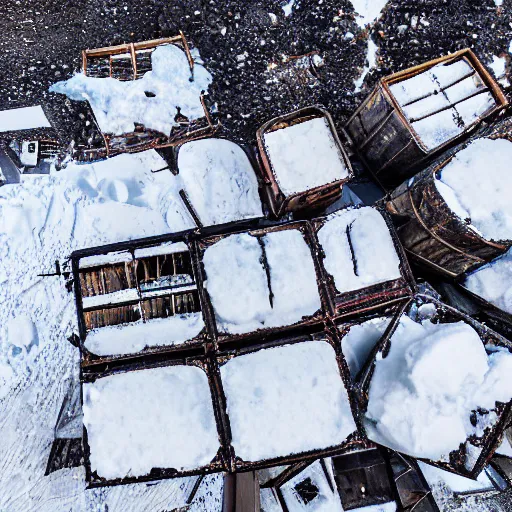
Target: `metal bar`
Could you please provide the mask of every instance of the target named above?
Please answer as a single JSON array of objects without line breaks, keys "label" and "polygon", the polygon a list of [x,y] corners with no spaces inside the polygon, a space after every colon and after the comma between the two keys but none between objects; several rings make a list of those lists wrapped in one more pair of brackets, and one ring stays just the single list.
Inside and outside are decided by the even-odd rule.
[{"label": "metal bar", "polygon": [[132,42],[130,45],[130,51],[132,63],[133,75],[133,79],[136,80],[137,78],[137,69],[136,56],[134,47],[134,43]]}]

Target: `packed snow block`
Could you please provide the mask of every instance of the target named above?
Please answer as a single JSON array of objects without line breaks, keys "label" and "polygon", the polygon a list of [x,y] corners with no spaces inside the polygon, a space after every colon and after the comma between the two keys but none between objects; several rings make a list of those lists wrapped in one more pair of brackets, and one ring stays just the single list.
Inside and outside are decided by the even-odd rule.
[{"label": "packed snow block", "polygon": [[[456,278],[479,267],[504,253],[512,244],[512,211],[506,184],[510,178],[509,163],[512,156],[512,142],[504,139],[479,137],[453,150],[449,156],[442,158],[423,171],[394,190],[385,204],[397,227],[397,232],[406,251],[419,265],[425,265],[432,271],[451,278]],[[494,162],[489,168],[489,157]]]},{"label": "packed snow block", "polygon": [[201,359],[190,359],[186,362],[172,361],[165,366],[113,371],[99,378],[85,376],[82,387],[84,419],[84,439],[86,462],[86,477],[91,487],[160,479],[222,470],[221,445],[210,387],[211,374],[207,362]]},{"label": "packed snow block", "polygon": [[337,318],[356,317],[362,313],[390,306],[411,296],[414,286],[414,280],[402,248],[388,214],[373,207],[362,207],[341,210],[327,217],[311,220],[319,255],[319,259],[326,278],[330,311]]},{"label": "packed snow block", "polygon": [[171,350],[184,346],[200,346],[206,329],[203,317],[197,282],[194,257],[182,236],[176,236],[169,241],[157,244],[142,241],[124,244],[124,250],[100,252],[94,255],[87,251],[80,251],[74,255],[75,288],[81,340],[82,365],[104,363],[124,356]]},{"label": "packed snow block", "polygon": [[218,357],[226,413],[229,420],[230,441],[234,452],[234,467],[240,470],[256,469],[316,458],[349,449],[359,449],[364,443],[361,438],[352,413],[353,400],[344,384],[343,370],[339,364],[337,344],[326,334],[320,333],[314,337],[301,337],[284,339],[267,348],[253,347],[244,350],[234,349],[222,351]]},{"label": "packed snow block", "polygon": [[[512,373],[512,344],[503,337],[464,314],[427,296],[418,294],[391,318],[381,337],[374,343],[374,332],[368,331],[373,339],[369,344],[375,343],[362,370],[354,377],[364,427],[370,440],[404,454],[421,459],[442,468],[470,478],[475,478],[487,464],[500,443],[505,429],[511,420],[512,388],[510,380]],[[357,345],[366,351],[364,336],[358,336]]]},{"label": "packed snow block", "polygon": [[178,176],[193,212],[191,212],[200,226],[208,226],[252,219],[263,217],[262,205],[259,195],[259,186],[254,168],[248,156],[242,148],[234,143],[225,139],[213,138],[207,138],[187,142],[176,149],[177,170]]},{"label": "packed snow block", "polygon": [[306,222],[296,222],[261,229],[203,238],[199,242],[200,256],[205,279],[204,283],[214,325],[214,336],[221,342],[237,339],[250,339],[296,327],[318,325],[322,322],[325,305],[320,272],[310,248],[310,236]]},{"label": "packed snow block", "polygon": [[508,102],[499,86],[470,49],[465,49],[443,57],[430,61],[383,78],[346,124],[345,130],[352,142],[356,152],[382,184],[394,187],[452,144],[465,138],[484,120],[503,112]]},{"label": "packed snow block", "polygon": [[264,184],[263,190],[273,216],[279,217],[288,212],[325,207],[340,197],[342,185],[352,177],[352,168],[346,153],[338,137],[331,117],[328,112],[317,106],[305,108],[271,120],[264,124],[257,132],[258,150],[262,166],[261,171]]}]

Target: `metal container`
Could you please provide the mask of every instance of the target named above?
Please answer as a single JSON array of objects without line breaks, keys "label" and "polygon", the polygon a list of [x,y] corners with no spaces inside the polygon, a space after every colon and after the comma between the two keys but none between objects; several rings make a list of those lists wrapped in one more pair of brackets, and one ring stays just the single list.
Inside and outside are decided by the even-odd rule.
[{"label": "metal container", "polygon": [[[414,174],[415,170],[420,169],[433,158],[455,143],[467,138],[479,125],[484,120],[503,112],[508,105],[508,101],[497,83],[470,49],[464,49],[454,53],[393,74],[381,79],[373,91],[360,106],[348,121],[344,129],[356,152],[380,183],[387,186],[394,186]],[[486,91],[490,92],[495,102],[493,106],[479,116],[459,134],[445,141],[433,149],[429,149],[416,132],[390,89],[391,86],[425,72],[436,65],[453,63],[463,59],[483,83]],[[448,108],[458,104],[461,100],[451,104]]]},{"label": "metal container", "polygon": [[[272,119],[259,128],[257,132],[257,140],[259,157],[261,162],[261,171],[264,184],[263,191],[270,207],[271,213],[276,217],[280,217],[289,212],[316,209],[329,205],[340,197],[342,185],[350,179],[353,173],[349,159],[339,139],[332,119],[329,113],[320,106],[310,106]],[[296,193],[286,196],[280,188],[276,176],[272,163],[264,142],[264,136],[271,132],[305,122],[315,118],[324,118],[330,127],[335,143],[341,155],[343,161],[348,171],[348,176],[344,179],[324,184],[306,191]]]}]

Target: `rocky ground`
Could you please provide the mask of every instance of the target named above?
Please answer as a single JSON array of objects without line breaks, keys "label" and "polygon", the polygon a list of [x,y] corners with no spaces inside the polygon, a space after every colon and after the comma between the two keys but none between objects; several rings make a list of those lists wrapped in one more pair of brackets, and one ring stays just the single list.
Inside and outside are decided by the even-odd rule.
[{"label": "rocky ground", "polygon": [[[492,62],[493,57],[508,56],[512,39],[512,0],[504,0],[499,8],[493,0],[408,0],[388,2],[377,22],[362,29],[350,0],[297,0],[289,17],[285,16],[279,0],[145,0],[12,0],[0,2],[0,50],[3,64],[0,68],[0,110],[40,103],[65,142],[82,141],[91,135],[85,124],[87,113],[86,105],[47,91],[50,85],[80,70],[82,49],[174,35],[181,29],[200,53],[214,80],[209,92],[227,133],[232,139],[253,144],[256,129],[267,120],[285,112],[316,103],[322,104],[330,111],[339,129],[379,78],[387,74],[466,47],[472,48],[485,64]],[[312,86],[281,78],[279,71],[286,56],[299,55],[317,50],[324,60],[319,83]],[[446,504],[446,510],[512,510],[511,497],[509,493],[490,499]],[[354,83],[361,75],[366,64],[369,37],[378,46],[377,64],[366,76],[362,90],[356,93]]]}]

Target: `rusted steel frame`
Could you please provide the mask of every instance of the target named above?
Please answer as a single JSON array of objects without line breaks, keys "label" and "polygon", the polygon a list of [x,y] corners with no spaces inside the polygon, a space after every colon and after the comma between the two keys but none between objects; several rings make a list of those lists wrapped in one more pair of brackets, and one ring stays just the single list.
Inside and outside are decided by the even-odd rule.
[{"label": "rusted steel frame", "polygon": [[130,44],[134,44],[134,51],[156,47],[165,44],[170,44],[182,41],[184,36],[180,35],[176,36],[133,43],[129,43],[93,49],[85,49],[83,51],[87,57],[97,57],[126,53],[130,53]]},{"label": "rusted steel frame", "polygon": [[132,41],[129,46],[132,64],[133,74],[133,80],[137,80],[137,69],[136,56],[135,51],[134,44]]},{"label": "rusted steel frame", "polygon": [[[414,138],[411,138],[407,144],[402,148],[392,157],[383,165],[376,171],[375,170],[375,175],[379,174],[393,164],[396,159],[405,151],[409,149],[410,145],[414,142],[415,142]],[[387,188],[382,185],[380,181],[378,181],[379,185],[383,188],[383,190],[387,191]],[[367,167],[369,167],[368,164]]]},{"label": "rusted steel frame", "polygon": [[377,126],[373,128],[372,132],[368,135],[366,139],[363,143],[359,145],[358,149],[361,150],[365,148],[368,143],[372,141],[375,136],[384,128],[389,120],[396,112],[392,109],[379,123]]},{"label": "rusted steel frame", "polygon": [[315,461],[302,461],[287,467],[279,474],[276,477],[272,478],[265,483],[260,486],[262,489],[266,488],[279,487],[281,486],[290,480],[295,476],[300,473],[306,468],[311,465]]},{"label": "rusted steel frame", "polygon": [[183,44],[184,48],[189,64],[191,73],[193,74],[194,62],[194,61],[190,52],[189,46],[184,34],[181,30],[179,32],[182,44]]},{"label": "rusted steel frame", "polygon": [[207,120],[209,127],[213,129],[213,123],[211,118],[210,113],[207,108],[205,102],[203,93],[201,93],[200,98],[201,104],[203,108],[205,116]]},{"label": "rusted steel frame", "polygon": [[460,249],[447,242],[440,237],[435,233],[427,227],[420,215],[412,198],[411,189],[408,189],[411,207],[414,214],[416,218],[425,231],[440,243],[450,249],[470,259],[473,259],[478,262],[482,263],[486,261],[486,260],[474,255],[467,253]]}]

